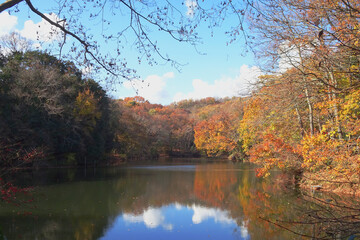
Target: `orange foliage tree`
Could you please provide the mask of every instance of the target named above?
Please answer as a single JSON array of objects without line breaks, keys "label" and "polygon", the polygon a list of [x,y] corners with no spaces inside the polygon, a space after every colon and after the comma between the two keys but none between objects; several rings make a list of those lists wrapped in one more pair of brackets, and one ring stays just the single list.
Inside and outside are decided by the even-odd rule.
[{"label": "orange foliage tree", "polygon": [[209,120],[204,120],[200,122],[195,126],[194,130],[195,134],[194,135],[196,147],[199,149],[205,150],[208,156],[214,156],[218,155],[222,153],[228,153],[234,150],[236,143],[237,139],[233,137],[234,127],[231,123],[228,115],[224,113],[220,113],[217,115],[212,116]]},{"label": "orange foliage tree", "polygon": [[359,183],[359,109],[360,52],[359,33],[360,5],[358,1],[328,1],[324,0],[296,1],[271,0],[267,2],[256,1],[252,6],[253,11],[248,13],[249,24],[254,34],[260,40],[254,48],[258,55],[265,59],[264,69],[277,70],[276,74],[265,76],[260,79],[257,90],[248,102],[238,131],[245,151],[250,157],[250,161],[260,164],[259,175],[268,174],[269,169],[276,167],[305,173],[308,180],[317,176],[317,180],[348,183],[352,185]]},{"label": "orange foliage tree", "polygon": [[134,97],[130,97],[117,101],[118,108],[120,112],[118,117],[119,127],[117,134],[118,152],[123,154],[127,157],[136,158],[153,157],[157,157],[162,154],[167,155],[173,155],[192,154],[193,138],[193,124],[188,111],[172,106],[163,106],[159,104],[152,104],[139,96]]},{"label": "orange foliage tree", "polygon": [[[295,172],[301,172],[301,165],[302,159],[297,150],[304,130],[303,117],[299,114],[306,109],[302,100],[301,91],[296,89],[296,84],[276,76],[265,76],[261,79],[264,85],[246,104],[244,116],[240,123],[238,130],[245,153],[250,156],[249,161],[259,164],[258,175],[268,175],[270,169],[277,167]],[[292,88],[292,92],[288,91]]]},{"label": "orange foliage tree", "polygon": [[194,142],[197,148],[205,151],[208,156],[218,156],[224,154],[229,154],[231,159],[238,159],[243,157],[241,147],[236,129],[237,129],[239,121],[243,114],[243,106],[241,98],[236,98],[214,105],[209,105],[200,109],[200,110],[197,114],[198,121],[194,128]]}]

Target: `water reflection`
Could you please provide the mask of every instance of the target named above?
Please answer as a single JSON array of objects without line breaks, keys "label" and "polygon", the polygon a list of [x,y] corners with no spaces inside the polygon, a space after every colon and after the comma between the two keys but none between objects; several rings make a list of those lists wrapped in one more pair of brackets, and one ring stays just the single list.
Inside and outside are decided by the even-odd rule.
[{"label": "water reflection", "polygon": [[165,212],[173,212],[172,216],[179,216],[175,211],[182,211],[182,212],[190,210],[193,212],[191,219],[193,224],[200,224],[205,221],[211,219],[216,223],[229,224],[236,224],[235,220],[230,217],[228,212],[219,209],[213,208],[204,207],[196,204],[185,206],[178,204],[167,206],[159,208],[153,208],[151,207],[147,209],[142,213],[137,215],[131,214],[126,213],[121,216],[126,223],[144,223],[147,228],[156,228],[160,226],[169,231],[173,230],[174,225],[166,221],[172,222],[169,220],[165,220]]},{"label": "water reflection", "polygon": [[192,217],[192,222],[195,224],[199,224],[208,219],[212,219],[217,223],[229,224],[233,224],[237,223],[233,219],[228,216],[229,215],[227,211],[223,211],[219,209],[213,208],[209,208],[196,205],[195,204],[190,207],[193,211],[194,213]]},{"label": "water reflection", "polygon": [[[307,207],[296,192],[282,188],[271,179],[264,180],[256,178],[254,172],[249,165],[215,164],[200,165],[145,167],[95,170],[95,172],[87,171],[86,176],[82,170],[60,170],[22,174],[17,177],[18,184],[24,183],[36,186],[36,201],[30,215],[23,214],[28,208],[16,208],[0,203],[0,239],[166,239],[297,239],[295,235],[259,218],[263,218],[275,222],[279,219],[293,221],[299,214],[299,210]],[[303,227],[296,229],[307,234],[312,230]],[[283,179],[283,175],[276,178]]]},{"label": "water reflection", "polygon": [[196,235],[198,239],[219,239],[220,234],[222,239],[233,239],[234,233],[238,235],[237,239],[249,239],[247,228],[245,222],[239,227],[234,219],[231,218],[228,212],[220,209],[205,207],[197,204],[187,205],[177,203],[155,208],[151,207],[138,214],[126,213],[119,215],[109,229],[105,231],[104,236],[100,239],[116,239],[120,236],[128,238],[138,239],[141,232],[146,232],[146,239],[161,239],[170,239],[163,236],[168,236],[172,239],[182,239]]},{"label": "water reflection", "polygon": [[167,223],[165,219],[165,216],[163,212],[165,208],[150,208],[146,210],[141,214],[139,215],[127,214],[123,214],[122,216],[123,220],[127,223],[144,223],[147,228],[156,228],[160,226],[165,229],[171,231],[173,228],[173,224]]}]

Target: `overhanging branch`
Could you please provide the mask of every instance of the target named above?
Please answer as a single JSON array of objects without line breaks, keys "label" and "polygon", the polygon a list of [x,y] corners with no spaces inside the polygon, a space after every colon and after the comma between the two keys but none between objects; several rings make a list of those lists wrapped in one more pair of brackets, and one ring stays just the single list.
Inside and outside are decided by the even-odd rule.
[{"label": "overhanging branch", "polygon": [[[77,40],[84,48],[85,54],[89,54],[98,64],[108,72],[113,75],[113,76],[118,77],[119,75],[100,61],[100,59],[96,57],[94,53],[90,50],[91,46],[89,43],[82,39],[77,35],[75,33],[71,32],[57,22],[53,21],[33,6],[30,0],[25,0],[27,4],[31,10],[32,11],[46,21],[52,25],[58,28],[65,34],[67,34],[71,36]],[[121,77],[128,78],[124,75],[121,75]]]},{"label": "overhanging branch", "polygon": [[8,0],[4,2],[5,3],[0,4],[0,13],[10,8],[11,8],[19,3],[23,1],[24,0]]}]

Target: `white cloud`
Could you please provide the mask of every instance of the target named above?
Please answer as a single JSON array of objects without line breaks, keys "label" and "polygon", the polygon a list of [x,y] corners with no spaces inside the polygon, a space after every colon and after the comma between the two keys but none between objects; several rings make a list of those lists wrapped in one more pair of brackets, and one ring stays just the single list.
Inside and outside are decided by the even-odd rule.
[{"label": "white cloud", "polygon": [[194,205],[191,206],[192,210],[193,208],[194,213],[192,217],[192,222],[195,224],[199,224],[204,221],[210,218],[213,218],[216,223],[218,222],[228,224],[236,223],[233,219],[228,216],[228,212],[220,210],[221,209],[210,208]]},{"label": "white cloud", "polygon": [[[35,23],[31,20],[29,20],[24,23],[24,27],[23,29],[19,31],[22,36],[34,41],[46,42],[50,42],[61,39],[62,33],[59,29],[53,26],[45,20],[43,18],[40,22],[36,23]],[[60,20],[56,14],[53,13],[49,14],[43,14],[53,21],[57,22]]]},{"label": "white cloud", "polygon": [[[43,19],[39,22],[35,23],[31,20],[26,21],[22,30],[15,27],[18,25],[18,17],[10,15],[8,12],[2,12],[0,15],[0,37],[3,36],[9,35],[13,32],[17,32],[21,36],[29,40],[33,41],[33,48],[42,48],[42,42],[52,42],[56,40],[61,40],[62,32],[57,28],[53,26],[49,23]],[[44,15],[56,22],[60,20],[56,14],[46,14]]]},{"label": "white cloud", "polygon": [[181,204],[176,202],[174,205],[175,209],[177,210],[181,210],[183,207]]},{"label": "white cloud", "polygon": [[278,64],[278,71],[279,73],[283,73],[290,69],[294,67],[299,67],[301,64],[301,57],[306,57],[311,56],[314,50],[314,46],[318,45],[319,44],[318,40],[314,40],[310,46],[305,45],[299,46],[292,44],[288,41],[284,41],[278,48],[279,61]]},{"label": "white cloud", "polygon": [[299,52],[295,45],[288,44],[290,43],[286,41],[279,46],[278,50],[279,58],[278,69],[279,73],[283,73],[287,71],[289,69],[295,66],[298,66],[299,64],[300,59],[299,56]]},{"label": "white cloud", "polygon": [[139,215],[128,214],[124,214],[123,217],[124,221],[130,223],[141,223],[143,222],[147,228],[156,228],[160,226],[167,230],[171,231],[173,229],[173,225],[165,222],[165,217],[162,212],[161,209],[157,208],[149,208],[141,214]]},{"label": "white cloud", "polygon": [[185,0],[185,5],[187,8],[187,12],[186,14],[191,17],[194,16],[195,12],[195,10],[196,10],[198,6],[196,0]]},{"label": "white cloud", "polygon": [[18,22],[18,18],[15,16],[10,15],[8,12],[3,12],[1,13],[0,14],[0,36],[6,35],[15,30],[15,28]]},{"label": "white cloud", "polygon": [[241,236],[242,238],[247,239],[249,236],[249,234],[247,226],[247,222],[244,222],[243,220],[241,227],[240,225],[240,230]]},{"label": "white cloud", "polygon": [[209,97],[217,97],[221,98],[226,97],[230,97],[249,94],[251,92],[252,84],[256,82],[259,76],[262,74],[260,69],[256,66],[250,67],[247,65],[242,65],[239,71],[239,74],[235,77],[224,77],[211,83],[206,82],[200,79],[194,79],[192,83],[193,87],[193,91],[188,93],[178,92],[175,96],[173,100],[178,101],[185,99],[199,99]]},{"label": "white cloud", "polygon": [[84,66],[81,70],[82,74],[86,77],[90,77],[93,72],[93,67],[91,66]]},{"label": "white cloud", "polygon": [[137,95],[141,96],[153,103],[157,103],[162,102],[168,100],[169,96],[168,92],[165,89],[167,80],[170,79],[174,78],[174,73],[172,72],[168,72],[161,76],[157,75],[152,75],[148,76],[143,80],[136,79],[124,83],[125,88],[129,89],[133,89],[137,91]]}]

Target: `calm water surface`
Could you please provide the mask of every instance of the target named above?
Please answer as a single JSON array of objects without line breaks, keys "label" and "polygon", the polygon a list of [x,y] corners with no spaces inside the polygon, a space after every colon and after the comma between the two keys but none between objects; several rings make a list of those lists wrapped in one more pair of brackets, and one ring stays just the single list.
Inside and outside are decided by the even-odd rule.
[{"label": "calm water surface", "polygon": [[[299,237],[266,221],[289,220],[294,219],[303,203],[296,191],[284,188],[278,181],[284,176],[277,174],[266,180],[256,178],[254,169],[248,164],[212,163],[210,164],[198,164],[145,166],[99,169],[62,169],[22,173],[17,176],[17,185],[34,186],[35,203],[26,206],[14,207],[1,203],[0,212],[0,239],[100,239],[104,240],[115,239],[145,239],[150,240],[189,239],[298,239]],[[308,229],[299,229],[305,233]]]}]

